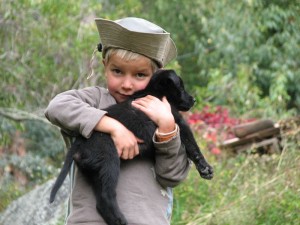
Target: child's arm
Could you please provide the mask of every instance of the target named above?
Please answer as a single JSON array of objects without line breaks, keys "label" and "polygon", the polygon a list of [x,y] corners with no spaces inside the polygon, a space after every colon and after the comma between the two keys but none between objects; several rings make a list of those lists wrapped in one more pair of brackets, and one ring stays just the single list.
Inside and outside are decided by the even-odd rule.
[{"label": "child's arm", "polygon": [[155,158],[155,168],[156,178],[161,185],[165,187],[173,187],[179,184],[183,180],[185,179],[188,174],[190,167],[190,163],[187,157],[186,153],[185,148],[181,143],[179,132],[181,131],[176,127],[173,115],[172,115],[170,106],[168,102],[164,97],[162,101],[152,96],[147,96],[147,97],[139,99],[133,102],[133,106],[137,107],[145,113],[156,123],[158,127],[157,131],[160,133],[175,133],[172,137],[163,141],[157,140],[158,139],[155,134],[153,140],[156,151]]},{"label": "child's arm", "polygon": [[105,132],[111,134],[119,155],[124,159],[128,159],[132,158],[138,154],[137,142],[139,142],[130,131],[125,128],[121,123],[105,115],[106,111],[100,110],[116,103],[114,99],[105,89],[98,87],[83,88],[85,89],[67,91],[57,95],[49,104],[45,112],[45,115],[49,121],[58,126],[68,134],[74,136],[80,134],[87,138],[89,138],[94,130]]},{"label": "child's arm", "polygon": [[188,160],[185,148],[185,146],[181,144],[180,136],[178,131],[177,136],[175,136],[170,140],[166,142],[156,142],[154,136],[154,145],[156,150],[155,159],[155,168],[156,178],[159,183],[164,187],[174,187],[178,185],[182,181],[186,178],[191,167],[191,162]]},{"label": "child's arm", "polygon": [[45,115],[50,122],[58,126],[62,129],[68,134],[74,136],[80,134],[88,139],[91,135],[94,128],[99,121],[106,113],[106,111],[100,110],[115,103],[115,100],[113,98],[106,94],[105,89],[97,87],[90,87],[78,90],[70,90],[59,94],[52,99],[49,104],[45,111]]}]

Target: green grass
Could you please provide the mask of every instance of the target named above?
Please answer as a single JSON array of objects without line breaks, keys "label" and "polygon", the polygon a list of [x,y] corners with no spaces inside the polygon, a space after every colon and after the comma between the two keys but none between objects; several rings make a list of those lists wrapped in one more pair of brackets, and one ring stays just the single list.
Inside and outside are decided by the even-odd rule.
[{"label": "green grass", "polygon": [[214,225],[256,225],[267,225],[298,224],[300,220],[300,150],[295,142],[285,144],[282,154],[264,155],[263,156],[242,154],[232,157],[219,159],[209,158],[215,170],[215,177],[210,181],[206,181],[200,177],[194,167],[191,171],[186,181],[175,189],[175,198],[172,225],[199,225],[203,224]]}]

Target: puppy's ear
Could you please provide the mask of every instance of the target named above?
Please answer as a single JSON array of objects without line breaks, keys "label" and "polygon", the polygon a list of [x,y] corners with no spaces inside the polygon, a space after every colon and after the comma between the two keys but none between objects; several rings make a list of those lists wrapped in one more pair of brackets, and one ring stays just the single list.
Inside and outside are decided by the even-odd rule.
[{"label": "puppy's ear", "polygon": [[157,84],[159,87],[160,91],[165,92],[169,92],[176,91],[177,88],[178,90],[178,77],[174,71],[172,70],[165,70],[160,73],[159,78]]},{"label": "puppy's ear", "polygon": [[174,70],[169,70],[166,75],[167,77],[166,82],[167,82],[169,86],[173,86],[174,89],[178,90],[182,90],[184,88],[182,80],[176,73]]}]

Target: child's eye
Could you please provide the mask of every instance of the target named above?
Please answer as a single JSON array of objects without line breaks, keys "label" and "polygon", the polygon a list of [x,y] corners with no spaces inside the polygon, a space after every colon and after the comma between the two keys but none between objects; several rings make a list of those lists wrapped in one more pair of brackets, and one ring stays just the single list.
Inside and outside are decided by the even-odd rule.
[{"label": "child's eye", "polygon": [[135,76],[138,78],[143,78],[147,76],[147,75],[143,73],[139,73]]},{"label": "child's eye", "polygon": [[121,72],[121,70],[117,69],[112,69],[112,72],[116,74],[120,74]]}]

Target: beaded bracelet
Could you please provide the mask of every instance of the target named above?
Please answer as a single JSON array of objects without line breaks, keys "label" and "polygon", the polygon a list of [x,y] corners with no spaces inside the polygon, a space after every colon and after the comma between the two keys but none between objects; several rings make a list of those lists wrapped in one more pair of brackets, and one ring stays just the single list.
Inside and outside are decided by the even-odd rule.
[{"label": "beaded bracelet", "polygon": [[162,142],[167,141],[169,140],[177,134],[178,130],[178,126],[179,125],[175,124],[175,128],[172,132],[166,133],[162,133],[158,131],[158,130],[157,128],[155,132],[156,138],[156,139],[158,142]]}]

